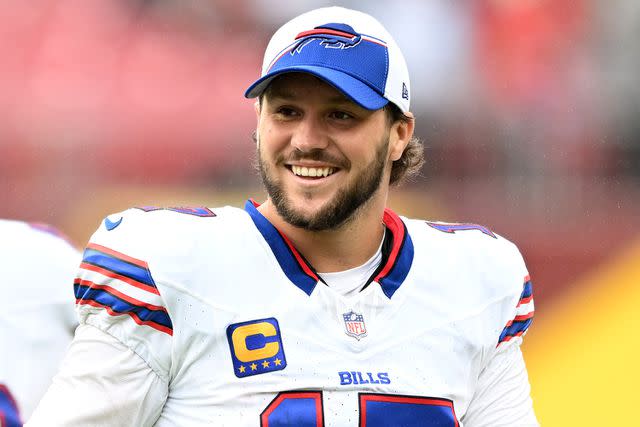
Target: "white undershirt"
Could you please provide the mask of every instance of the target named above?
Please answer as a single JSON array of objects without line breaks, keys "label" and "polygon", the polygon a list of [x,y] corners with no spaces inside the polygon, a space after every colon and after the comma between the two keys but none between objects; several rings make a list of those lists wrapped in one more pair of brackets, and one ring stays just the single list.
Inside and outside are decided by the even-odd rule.
[{"label": "white undershirt", "polygon": [[334,290],[345,297],[349,297],[357,294],[361,290],[373,273],[378,267],[382,259],[382,247],[386,233],[386,228],[381,241],[375,254],[370,259],[360,266],[340,272],[318,273],[319,276]]}]

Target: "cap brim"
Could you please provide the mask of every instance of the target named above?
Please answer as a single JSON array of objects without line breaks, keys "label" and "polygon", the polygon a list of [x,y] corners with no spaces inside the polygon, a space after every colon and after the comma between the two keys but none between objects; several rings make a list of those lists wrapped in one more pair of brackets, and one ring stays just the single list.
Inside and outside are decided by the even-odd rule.
[{"label": "cap brim", "polygon": [[389,101],[372,88],[361,81],[343,72],[329,68],[316,66],[294,66],[272,71],[259,79],[248,88],[245,93],[245,98],[254,98],[259,96],[267,87],[275,77],[287,73],[303,72],[316,76],[334,87],[343,93],[355,103],[368,110],[377,110],[385,106]]}]

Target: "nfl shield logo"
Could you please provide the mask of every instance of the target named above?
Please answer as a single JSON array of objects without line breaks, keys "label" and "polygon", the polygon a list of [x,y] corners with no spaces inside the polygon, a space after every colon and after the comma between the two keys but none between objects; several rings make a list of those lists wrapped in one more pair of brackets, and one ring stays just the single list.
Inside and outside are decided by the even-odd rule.
[{"label": "nfl shield logo", "polygon": [[367,332],[365,323],[363,315],[352,311],[343,314],[343,318],[345,323],[345,332],[346,334],[359,340],[362,338],[367,336]]}]

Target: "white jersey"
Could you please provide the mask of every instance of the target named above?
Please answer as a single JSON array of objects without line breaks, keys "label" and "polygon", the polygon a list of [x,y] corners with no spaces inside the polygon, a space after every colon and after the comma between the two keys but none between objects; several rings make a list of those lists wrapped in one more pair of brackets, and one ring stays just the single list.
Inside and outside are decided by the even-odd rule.
[{"label": "white jersey", "polygon": [[78,251],[64,239],[54,234],[55,230],[44,225],[8,220],[0,220],[0,341],[2,348],[0,355],[0,427],[16,426],[29,416],[46,390],[55,374],[73,336],[73,331],[77,323],[73,295],[73,278],[81,259]]},{"label": "white jersey", "polygon": [[530,278],[516,246],[485,228],[467,224],[442,224],[402,218],[387,209],[384,219],[387,229],[382,262],[362,291],[348,298],[328,287],[288,240],[248,202],[244,211],[233,207],[181,209],[136,208],[107,218],[88,244],[75,286],[81,325],[63,368],[33,419],[32,425],[97,426],[211,426],[463,426],[536,425],[519,344],[533,316]]}]

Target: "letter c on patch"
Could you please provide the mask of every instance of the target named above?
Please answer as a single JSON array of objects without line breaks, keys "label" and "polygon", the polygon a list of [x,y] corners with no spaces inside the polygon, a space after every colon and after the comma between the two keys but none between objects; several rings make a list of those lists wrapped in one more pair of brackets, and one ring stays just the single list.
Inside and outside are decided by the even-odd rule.
[{"label": "letter c on patch", "polygon": [[266,322],[260,322],[237,327],[232,333],[232,340],[236,358],[242,362],[249,362],[261,359],[269,358],[274,356],[278,353],[280,348],[278,342],[266,342],[262,347],[254,349],[249,349],[247,343],[247,339],[252,336],[261,335],[265,337],[272,337],[277,336],[277,330],[273,324]]}]

